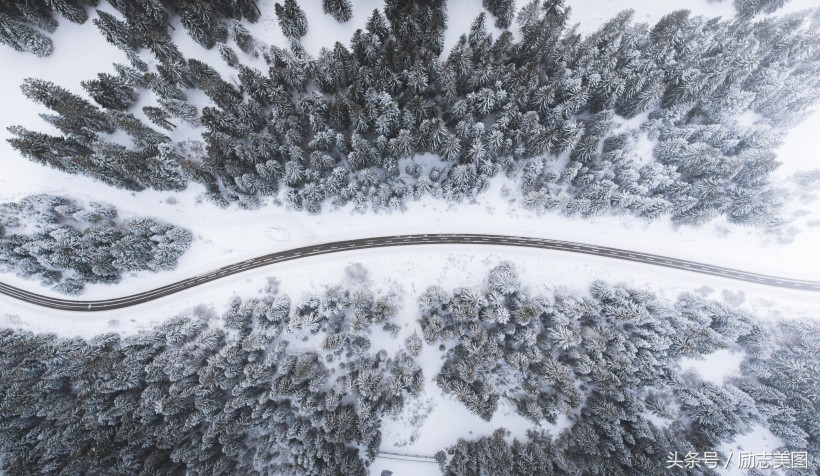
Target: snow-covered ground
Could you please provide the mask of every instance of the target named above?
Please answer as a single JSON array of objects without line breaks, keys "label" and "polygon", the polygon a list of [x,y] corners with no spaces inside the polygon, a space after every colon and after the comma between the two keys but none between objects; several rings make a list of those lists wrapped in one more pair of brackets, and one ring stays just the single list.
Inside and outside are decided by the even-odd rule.
[{"label": "snow-covered ground", "polygon": [[[508,204],[503,196],[505,184],[510,189],[515,185],[499,181],[475,203],[453,204],[430,198],[410,203],[406,213],[361,214],[346,208],[335,212],[313,215],[272,206],[256,210],[222,209],[198,198],[199,186],[193,186],[186,192],[175,194],[152,192],[133,193],[115,190],[82,177],[66,177],[62,183],[37,189],[38,192],[63,193],[83,199],[96,199],[112,203],[124,214],[147,215],[193,230],[195,239],[189,252],[183,255],[176,270],[155,274],[147,272],[125,280],[117,286],[90,285],[83,298],[104,299],[146,290],[228,264],[275,251],[316,243],[403,233],[482,233],[545,237],[635,250],[786,277],[820,279],[816,244],[820,238],[819,227],[808,228],[796,235],[792,243],[780,244],[771,236],[760,235],[759,230],[714,222],[701,228],[682,227],[677,229],[663,221],[649,223],[630,217],[570,218],[554,214],[539,215]],[[0,279],[33,291],[56,296],[51,290],[5,272]],[[4,188],[1,200],[20,199],[26,192],[11,193]],[[570,255],[575,261],[584,262],[592,258],[581,255]],[[471,251],[481,255],[486,254],[486,248],[475,246]],[[610,265],[619,267],[624,264],[617,260],[606,260]],[[696,274],[698,280],[707,279]]]},{"label": "snow-covered ground", "polygon": [[[820,280],[820,226],[803,227],[790,243],[780,243],[754,229],[717,222],[698,228],[676,228],[664,220],[649,224],[634,218],[610,217],[574,219],[552,214],[540,215],[509,205],[503,189],[514,189],[512,182],[498,181],[472,204],[452,204],[430,198],[410,203],[406,214],[357,214],[347,208],[315,216],[270,205],[257,210],[221,209],[200,198],[202,188],[196,184],[181,193],[119,191],[85,177],[71,176],[34,164],[19,156],[4,140],[0,142],[0,203],[35,193],[52,193],[110,202],[124,214],[152,216],[192,230],[196,240],[175,271],[134,276],[115,286],[89,286],[84,299],[103,299],[151,289],[203,271],[270,252],[320,242],[402,233],[486,233],[546,237],[636,250],[782,276]],[[399,345],[417,326],[414,302],[427,286],[437,284],[447,288],[477,284],[491,267],[503,260],[512,261],[535,293],[540,285],[584,290],[592,279],[603,279],[655,290],[672,300],[682,291],[695,291],[734,303],[765,318],[816,317],[818,298],[810,293],[766,288],[753,284],[584,255],[499,247],[440,246],[346,252],[279,264],[217,281],[133,309],[88,315],[78,315],[37,308],[6,297],[0,298],[0,325],[71,335],[89,336],[106,331],[133,333],[200,303],[209,303],[221,312],[232,294],[255,295],[270,275],[280,278],[282,290],[296,299],[343,279],[345,266],[359,261],[370,270],[375,290],[396,286],[404,290],[401,336],[385,345]],[[0,111],[0,137],[7,138],[6,127],[16,124],[48,132],[48,125],[36,116],[46,110],[31,104],[18,89],[24,77],[48,79],[84,96],[79,81],[92,78],[99,72],[113,72],[112,62],[127,62],[123,54],[105,41],[92,24],[77,25],[62,20],[54,38],[55,54],[44,59],[0,47],[0,64],[8,65],[0,75],[4,104]],[[406,412],[384,426],[385,451],[429,455],[463,437],[477,437],[502,425],[521,438],[530,424],[504,408],[488,424],[439,392],[432,379],[441,363],[439,350],[429,348],[423,355],[428,400],[410,403]],[[647,0],[603,1],[569,0],[581,33],[589,33],[624,8],[635,8],[637,21],[654,21],[674,9],[687,8],[698,14],[727,17],[734,13],[731,1],[660,2]],[[353,20],[342,25],[322,13],[318,2],[302,2],[309,18],[309,31],[302,43],[312,56],[337,41],[346,42],[381,0],[356,0]],[[775,176],[783,184],[797,171],[820,167],[814,142],[820,126],[820,114],[816,113],[788,135],[778,157],[784,164]],[[480,11],[480,1],[450,0],[445,46],[452,46]],[[273,14],[273,0],[260,1],[263,19],[248,28],[260,41],[286,46]],[[735,368],[738,355],[716,355],[713,360],[683,363],[709,379],[721,380],[727,369]],[[438,474],[436,465],[379,460],[371,468],[377,475],[381,469],[391,469],[397,474]],[[774,437],[755,432],[738,443],[757,452],[777,447]],[[0,281],[44,294],[57,295],[37,284],[4,272]],[[180,37],[180,49],[188,56],[219,60],[216,51],[206,52]],[[797,223],[805,224],[818,215],[818,202],[791,202],[791,214],[802,208],[810,212]],[[793,0],[784,11],[816,6],[816,0]],[[723,370],[715,374],[705,372],[714,361]],[[419,422],[412,432],[407,431],[409,418]],[[111,11],[104,1],[100,8]]]},{"label": "snow-covered ground", "polygon": [[[5,303],[0,325],[68,335],[90,336],[107,331],[129,333],[154,326],[163,319],[201,303],[211,303],[218,312],[224,311],[230,295],[254,296],[270,276],[278,277],[282,292],[289,294],[295,301],[344,280],[346,267],[352,262],[359,262],[369,270],[375,293],[398,289],[402,311],[396,319],[402,330],[396,338],[374,342],[374,351],[383,348],[393,353],[406,336],[418,330],[416,304],[419,295],[430,285],[439,285],[446,289],[479,284],[489,270],[503,260],[513,262],[532,293],[540,293],[558,286],[583,293],[592,279],[602,279],[656,291],[668,299],[673,299],[682,291],[696,292],[732,303],[770,319],[801,317],[813,317],[816,306],[799,292],[787,291],[774,295],[752,284],[741,284],[710,277],[702,278],[673,270],[660,272],[639,264],[627,263],[613,267],[606,259],[593,257],[583,261],[564,253],[491,247],[481,254],[456,246],[424,247],[414,246],[395,250],[354,251],[348,254],[315,257],[248,272],[239,277],[225,279],[183,292],[176,296],[141,306],[136,310],[109,311],[103,315],[72,315],[9,301]],[[420,360],[426,380],[424,397],[408,403],[406,409],[394,419],[386,419],[383,428],[383,450],[398,453],[430,455],[462,438],[479,437],[503,426],[511,431],[511,437],[523,438],[533,425],[503,405],[491,422],[485,422],[439,390],[433,379],[442,364],[442,353],[435,347],[427,347]],[[684,360],[680,367],[700,373],[704,379],[718,383],[737,368],[739,354],[718,352],[703,361]],[[407,464],[390,460],[378,460],[374,468],[392,469]],[[425,463],[412,463],[414,469],[436,471],[436,466]],[[556,434],[563,425],[545,428]],[[770,450],[777,445],[767,445],[758,451]]]},{"label": "snow-covered ground", "polygon": [[[90,286],[84,298],[106,298],[149,289],[211,268],[277,250],[319,242],[400,233],[437,232],[473,232],[548,237],[638,250],[770,274],[811,279],[820,278],[819,254],[815,244],[820,241],[820,226],[806,226],[818,218],[818,202],[791,201],[789,215],[803,214],[796,222],[802,228],[791,243],[783,244],[753,228],[738,226],[717,221],[700,228],[676,228],[662,220],[650,224],[631,217],[569,218],[554,214],[539,215],[509,204],[503,189],[515,190],[515,185],[500,178],[489,191],[470,204],[453,204],[430,198],[411,203],[405,214],[352,214],[349,208],[312,215],[270,205],[257,210],[221,209],[200,198],[202,188],[194,183],[184,193],[132,192],[117,190],[87,178],[65,174],[32,163],[18,155],[5,140],[0,142],[0,151],[5,173],[0,176],[0,201],[15,200],[32,193],[56,193],[110,202],[125,214],[152,216],[193,230],[196,238],[190,252],[183,257],[176,271],[154,275],[146,273],[115,286]],[[112,62],[126,62],[121,52],[107,43],[90,22],[82,26],[63,21],[55,34],[56,52],[45,60],[0,47],[0,63],[16,65],[0,74],[0,86],[5,92],[5,107],[0,110],[0,128],[19,123],[34,129],[49,130],[49,126],[36,115],[46,110],[27,101],[18,88],[25,77],[42,77],[85,95],[78,82],[94,77],[97,72],[113,72]],[[367,19],[363,13],[381,5],[377,0],[356,1],[354,19],[342,25],[323,13],[317,3],[306,5],[311,27],[303,42],[311,54],[339,39],[345,39]],[[784,185],[796,171],[817,168],[816,148],[810,147],[820,122],[820,114],[816,114],[790,132],[779,154],[783,165],[775,177]],[[572,1],[573,19],[587,29],[593,29],[625,5],[599,1],[594,9]],[[453,0],[450,4],[447,42],[453,42],[479,12],[479,3]],[[272,0],[262,1],[263,18],[250,28],[261,41],[284,46],[284,40],[272,14]],[[176,36],[181,49],[186,55],[203,57],[224,72],[229,72],[215,50],[205,51],[183,33]],[[698,14],[730,15],[731,4],[702,1],[684,5]],[[677,6],[669,4],[647,6],[637,0],[633,3],[640,19],[655,20]],[[5,273],[0,280],[50,295],[48,289]],[[788,9],[796,9],[802,1],[794,0]],[[111,10],[104,2],[100,8]]]},{"label": "snow-covered ground", "polygon": [[[481,254],[453,245],[432,248],[419,246],[396,249],[351,252],[347,254],[315,257],[248,272],[239,277],[229,278],[183,292],[176,296],[141,306],[136,310],[118,310],[99,315],[72,315],[9,301],[5,303],[0,325],[68,335],[90,336],[107,331],[130,333],[154,326],[163,319],[201,303],[211,303],[218,312],[223,311],[231,295],[255,296],[271,276],[278,278],[282,292],[289,294],[295,301],[344,280],[346,267],[352,262],[359,262],[369,270],[374,292],[399,290],[402,311],[396,319],[402,330],[396,338],[374,342],[374,351],[383,348],[393,353],[406,336],[418,330],[416,304],[419,295],[430,285],[439,285],[446,289],[479,284],[489,270],[504,260],[513,262],[533,294],[560,287],[584,293],[591,280],[600,279],[652,290],[671,300],[683,291],[696,292],[736,304],[765,318],[813,317],[814,302],[802,299],[804,294],[794,291],[784,291],[778,296],[751,284],[741,284],[710,277],[702,278],[673,270],[660,272],[639,264],[627,263],[613,267],[606,259],[593,257],[582,261],[573,256],[558,252],[491,247]],[[437,347],[427,347],[420,360],[426,380],[424,397],[407,403],[406,410],[394,419],[387,419],[383,427],[383,450],[398,453],[430,455],[462,438],[485,435],[502,426],[511,431],[511,437],[524,438],[531,424],[508,408],[501,407],[491,423],[484,421],[441,392],[433,380],[443,362]],[[738,354],[717,352],[703,361],[681,361],[682,368],[694,370],[710,381],[719,382],[737,368]],[[403,464],[392,460],[379,460],[376,467],[395,468]],[[556,434],[566,422],[559,421],[559,427],[544,427]],[[420,468],[436,468],[426,463],[412,463]]]}]

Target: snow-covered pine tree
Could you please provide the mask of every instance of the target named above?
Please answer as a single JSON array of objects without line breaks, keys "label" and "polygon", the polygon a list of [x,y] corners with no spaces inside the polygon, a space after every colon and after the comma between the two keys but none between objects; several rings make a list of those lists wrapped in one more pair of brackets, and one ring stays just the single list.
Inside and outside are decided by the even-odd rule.
[{"label": "snow-covered pine tree", "polygon": [[322,0],[322,6],[324,13],[329,14],[335,18],[338,22],[343,23],[349,21],[353,15],[352,4],[350,0]]},{"label": "snow-covered pine tree", "polygon": [[53,17],[53,11],[57,12],[64,18],[75,23],[83,23],[89,18],[85,8],[97,2],[82,0],[32,0],[30,1],[14,1],[4,2],[0,7],[0,43],[4,43],[19,51],[30,52],[38,56],[49,56],[53,50],[53,43],[43,32],[53,33],[59,24]]},{"label": "snow-covered pine tree", "polygon": [[276,16],[281,29],[284,35],[288,38],[293,40],[297,40],[306,34],[308,27],[307,18],[304,12],[299,6],[296,0],[285,0],[283,5],[277,2],[274,6]]},{"label": "snow-covered pine tree", "polygon": [[228,30],[221,20],[220,16],[214,8],[214,2],[210,2],[198,0],[193,1],[180,3],[182,4],[176,7],[180,9],[179,14],[181,23],[186,29],[189,35],[198,43],[207,49],[211,49],[219,42],[224,42],[227,40]]},{"label": "snow-covered pine tree", "polygon": [[734,5],[740,18],[745,19],[749,19],[761,13],[772,13],[778,9],[786,5],[790,0],[734,0]]},{"label": "snow-covered pine tree", "polygon": [[496,17],[495,26],[502,29],[508,29],[512,22],[513,17],[515,13],[515,4],[514,0],[482,0],[483,7]]},{"label": "snow-covered pine tree", "polygon": [[54,50],[52,40],[42,33],[24,22],[18,20],[0,11],[0,42],[10,46],[18,51],[25,52],[29,52],[41,57],[49,56]]},{"label": "snow-covered pine tree", "polygon": [[138,96],[132,84],[128,79],[120,75],[116,76],[105,73],[98,73],[97,79],[90,80],[81,82],[82,87],[87,91],[94,101],[104,108],[109,109],[125,110],[137,101]]},{"label": "snow-covered pine tree", "polygon": [[64,119],[70,123],[71,127],[79,131],[85,129],[95,132],[113,133],[115,129],[113,123],[108,116],[86,100],[49,81],[28,77],[20,87],[26,97],[45,106],[61,115]]}]

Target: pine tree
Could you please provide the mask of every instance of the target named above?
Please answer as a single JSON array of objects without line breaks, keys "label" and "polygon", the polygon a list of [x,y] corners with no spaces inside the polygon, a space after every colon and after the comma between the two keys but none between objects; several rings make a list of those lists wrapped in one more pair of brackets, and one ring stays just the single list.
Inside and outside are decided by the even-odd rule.
[{"label": "pine tree", "polygon": [[190,3],[186,3],[184,8],[180,12],[180,20],[190,36],[198,43],[207,49],[213,48],[217,42],[224,42],[227,38],[227,30],[221,21],[220,17],[213,9],[212,4],[208,2],[195,1]]},{"label": "pine tree", "polygon": [[308,26],[307,22],[307,18],[304,12],[299,6],[296,0],[285,0],[284,6],[277,2],[274,6],[278,22],[283,33],[289,39],[297,40],[306,34]]},{"label": "pine tree", "polygon": [[740,18],[745,19],[749,19],[761,13],[772,13],[787,4],[790,0],[734,0],[734,4]]},{"label": "pine tree", "polygon": [[515,11],[514,0],[482,0],[484,8],[496,17],[495,24],[497,28],[506,29],[510,27]]},{"label": "pine tree", "polygon": [[352,8],[352,4],[350,0],[322,0],[322,7],[325,14],[329,14],[335,18],[338,22],[343,23],[349,21],[352,17],[353,13]]},{"label": "pine tree", "polygon": [[58,113],[70,122],[71,126],[79,131],[86,129],[91,131],[112,133],[115,129],[111,120],[94,106],[84,99],[50,82],[38,79],[27,78],[21,88],[24,94],[30,99],[41,104]]},{"label": "pine tree", "polygon": [[193,127],[199,126],[198,114],[195,106],[187,102],[174,99],[160,99],[160,103],[166,112],[172,116],[180,119]]},{"label": "pine tree", "polygon": [[173,130],[176,126],[168,120],[171,116],[164,110],[162,108],[150,106],[146,106],[142,108],[144,113],[149,120],[153,123],[169,131]]},{"label": "pine tree", "polygon": [[94,19],[93,22],[101,32],[108,42],[120,48],[126,55],[133,66],[142,71],[147,71],[148,67],[146,63],[139,58],[137,51],[142,45],[139,33],[134,32],[127,22],[118,20],[115,16],[103,11],[97,10],[98,18]]},{"label": "pine tree", "polygon": [[89,18],[85,9],[88,4],[95,3],[82,0],[52,0],[46,1],[39,0],[23,2],[21,1],[7,2],[0,6],[0,43],[4,43],[19,51],[31,52],[38,56],[49,56],[53,50],[52,42],[41,30],[52,34],[59,25],[53,17],[53,11],[59,12],[66,19],[75,23],[83,23]]},{"label": "pine tree", "polygon": [[28,25],[9,16],[0,11],[0,42],[4,43],[21,52],[29,52],[41,57],[49,56],[53,51],[53,44],[50,39],[38,31]]},{"label": "pine tree", "polygon": [[85,81],[81,82],[82,87],[87,91],[94,101],[104,108],[109,109],[125,110],[136,102],[138,96],[132,85],[127,79],[120,76],[115,76],[105,73],[98,73],[98,79]]},{"label": "pine tree", "polygon": [[229,66],[233,67],[237,67],[239,64],[239,60],[237,55],[235,51],[230,47],[224,44],[219,46],[220,55],[226,62]]},{"label": "pine tree", "polygon": [[89,18],[85,9],[86,4],[92,4],[95,2],[89,2],[81,0],[49,0],[48,5],[59,13],[65,18],[71,22],[81,24]]},{"label": "pine tree", "polygon": [[[124,271],[173,269],[178,259],[190,246],[191,234],[187,230],[159,223],[149,219],[142,219],[135,222],[120,222],[115,208],[101,204],[85,205],[63,197],[47,195],[27,196],[18,203],[0,204],[0,209],[11,210],[13,219],[5,221],[5,230],[11,234],[0,238],[0,264],[22,275],[33,277],[63,293],[79,294],[87,283],[111,283],[119,281]],[[143,228],[135,227],[131,223],[140,223]],[[28,227],[18,226],[27,221]]]},{"label": "pine tree", "polygon": [[239,22],[234,22],[234,23],[231,29],[231,34],[234,40],[242,51],[249,55],[256,57],[258,56],[255,47],[256,42],[247,29]]}]

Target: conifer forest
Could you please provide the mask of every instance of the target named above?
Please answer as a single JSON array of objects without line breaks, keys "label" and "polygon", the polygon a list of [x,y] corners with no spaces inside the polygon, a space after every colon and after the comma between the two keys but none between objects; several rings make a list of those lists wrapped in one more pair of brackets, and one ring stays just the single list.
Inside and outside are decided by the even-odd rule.
[{"label": "conifer forest", "polygon": [[0,3],[0,137],[0,431],[0,474],[17,475],[624,475],[816,475],[820,470],[820,171],[816,153],[820,108],[820,6],[808,0],[698,0],[669,2],[572,0],[10,0]]}]

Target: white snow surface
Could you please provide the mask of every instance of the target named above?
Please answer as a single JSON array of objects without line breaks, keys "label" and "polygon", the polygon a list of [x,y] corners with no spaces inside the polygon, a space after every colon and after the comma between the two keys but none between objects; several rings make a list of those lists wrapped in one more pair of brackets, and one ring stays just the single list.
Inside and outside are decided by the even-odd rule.
[{"label": "white snow surface", "polygon": [[[174,272],[155,274],[143,273],[116,286],[90,286],[84,298],[107,298],[146,290],[215,267],[273,251],[314,243],[389,234],[459,232],[505,234],[553,238],[643,251],[765,273],[807,279],[820,279],[820,255],[815,244],[820,240],[820,226],[805,227],[786,245],[754,228],[732,225],[719,220],[699,228],[675,227],[663,219],[650,224],[631,217],[568,218],[557,214],[539,215],[509,204],[503,189],[515,190],[515,185],[499,177],[491,189],[471,203],[454,204],[430,198],[410,203],[406,214],[356,214],[348,208],[311,215],[272,205],[256,210],[222,209],[200,199],[202,188],[194,183],[183,193],[142,192],[135,193],[114,189],[85,177],[66,174],[34,164],[17,154],[5,140],[0,141],[0,155],[5,171],[0,177],[0,201],[17,200],[32,193],[52,193],[104,201],[115,205],[123,214],[151,216],[192,230],[197,238]],[[6,93],[4,107],[0,111],[0,128],[19,123],[31,129],[49,131],[51,127],[36,115],[47,110],[32,103],[21,94],[18,86],[26,76],[49,79],[85,97],[79,81],[94,78],[97,72],[113,72],[112,62],[126,62],[123,53],[106,42],[91,23],[77,25],[63,20],[54,35],[56,52],[45,60],[0,47],[0,64],[15,65],[0,74],[0,85]],[[320,2],[304,2],[310,25],[303,43],[311,55],[338,40],[347,41],[355,28],[361,27],[372,9],[382,4],[374,0],[361,0],[355,3],[353,19],[343,25],[321,12]],[[731,11],[730,2],[712,3],[707,1],[654,4],[651,8],[637,0],[626,6],[602,0],[593,8],[572,0],[573,19],[592,30],[622,7],[630,6],[655,19],[672,10],[685,7],[699,13],[714,15]],[[779,154],[783,165],[777,178],[785,182],[795,171],[816,168],[817,159],[813,141],[820,114],[816,114],[791,132]],[[449,27],[447,41],[453,43],[480,11],[479,2],[452,0],[449,5]],[[274,18],[272,0],[261,1],[262,19],[249,27],[258,40],[282,46],[287,45]],[[234,75],[215,50],[203,50],[178,27],[176,39],[184,55],[205,59],[226,75]],[[819,202],[795,203],[791,214],[801,213],[802,225],[817,218]],[[52,291],[4,272],[0,279],[27,289],[53,295]],[[799,7],[801,0],[794,0],[788,9]],[[102,2],[100,8],[114,12],[111,6]],[[253,59],[239,51],[245,62]]]},{"label": "white snow surface", "polygon": [[[359,214],[348,207],[336,211],[315,215],[269,206],[250,211],[234,208],[222,209],[199,198],[202,189],[196,184],[183,193],[144,192],[135,193],[113,189],[84,177],[63,176],[61,181],[39,187],[32,183],[28,190],[5,188],[0,193],[0,201],[17,200],[29,193],[58,193],[87,200],[94,199],[112,203],[125,215],[145,215],[191,229],[194,233],[194,241],[189,251],[181,257],[177,270],[153,274],[146,272],[124,279],[120,285],[90,285],[82,297],[90,299],[105,299],[148,290],[215,268],[272,252],[318,243],[396,234],[427,233],[479,233],[544,237],[640,251],[786,277],[820,279],[817,246],[820,228],[810,228],[796,235],[792,244],[780,244],[772,237],[759,234],[758,230],[717,222],[699,228],[675,227],[664,221],[649,223],[630,217],[571,218],[554,214],[539,215],[506,203],[504,190],[515,186],[500,178],[491,189],[474,203],[453,204],[431,198],[409,203],[406,213]],[[28,290],[58,296],[33,281],[23,280],[9,273],[2,273],[0,279]],[[662,271],[675,276],[687,276],[703,283],[715,281],[740,286],[732,281],[679,271]],[[578,263],[604,259],[609,266],[623,269],[626,264],[617,260],[565,254]],[[479,255],[487,254],[486,246],[475,245],[464,248]],[[628,265],[659,273],[661,268],[647,265]],[[394,248],[392,253],[401,253],[403,249]]]},{"label": "white snow surface", "polygon": [[[137,310],[119,310],[97,315],[72,315],[8,301],[0,318],[0,326],[89,337],[104,331],[130,333],[155,326],[166,318],[202,302],[213,303],[216,311],[223,312],[231,295],[255,296],[271,275],[279,278],[281,291],[290,295],[295,304],[308,295],[320,292],[325,285],[342,282],[350,262],[359,262],[369,270],[373,291],[378,293],[399,289],[401,314],[396,318],[401,330],[397,337],[374,341],[374,351],[384,348],[393,354],[403,344],[405,337],[419,330],[415,305],[418,297],[429,285],[439,285],[446,289],[479,284],[490,269],[502,261],[512,261],[531,294],[542,293],[558,287],[584,293],[591,280],[597,278],[655,290],[668,299],[674,299],[682,290],[709,293],[709,289],[699,289],[705,282],[713,287],[713,298],[724,285],[735,293],[743,292],[744,300],[740,307],[751,310],[766,318],[802,317],[811,315],[811,306],[797,306],[795,296],[767,297],[747,288],[739,289],[729,283],[696,279],[686,274],[658,273],[637,264],[610,265],[603,257],[582,261],[564,253],[491,247],[481,254],[454,245],[443,245],[434,249],[418,246],[403,248],[400,254],[393,249],[354,251],[344,255],[330,255],[289,262],[201,286],[181,293],[176,297],[140,306]],[[425,378],[425,394],[419,401],[409,401],[405,410],[396,417],[386,419],[383,424],[383,451],[399,453],[430,455],[462,438],[473,438],[488,434],[501,426],[511,431],[510,437],[522,439],[533,425],[502,405],[492,422],[485,422],[450,397],[443,394],[433,380],[442,363],[438,348],[428,346],[420,359]],[[377,467],[394,468],[408,463],[380,460]],[[560,419],[558,426],[543,428],[556,435],[568,422]],[[415,463],[422,471],[432,470],[433,464]]]},{"label": "white snow surface", "polygon": [[689,371],[693,371],[699,375],[702,380],[713,383],[717,385],[722,385],[727,377],[729,377],[739,372],[741,363],[745,357],[745,354],[741,352],[736,352],[726,349],[721,349],[710,354],[703,356],[699,359],[689,358],[680,359],[679,365],[684,372]]},{"label": "white snow surface", "polygon": [[[104,299],[147,290],[205,271],[266,253],[314,243],[401,233],[486,233],[546,237],[642,251],[788,277],[820,279],[820,226],[803,229],[790,243],[780,243],[758,231],[717,221],[700,228],[677,228],[662,220],[650,224],[634,218],[614,217],[575,219],[553,214],[538,215],[508,204],[504,191],[515,186],[501,179],[472,203],[452,204],[430,198],[410,203],[406,214],[357,214],[346,208],[313,216],[271,205],[257,210],[221,209],[201,198],[202,188],[195,184],[182,193],[119,191],[85,177],[67,175],[29,162],[1,140],[0,202],[17,200],[28,194],[51,193],[112,203],[125,215],[147,215],[192,230],[195,237],[191,250],[182,257],[176,271],[133,275],[116,286],[90,285],[82,299]],[[41,309],[6,297],[0,298],[0,325],[66,335],[91,336],[108,330],[131,334],[203,302],[222,312],[230,295],[255,296],[270,275],[280,278],[282,290],[295,299],[343,280],[345,266],[358,261],[370,270],[375,290],[398,286],[404,290],[400,336],[383,346],[397,346],[418,327],[414,302],[427,286],[437,284],[447,289],[479,283],[491,267],[504,260],[513,262],[533,292],[562,285],[582,292],[594,278],[655,290],[671,300],[681,292],[693,290],[716,297],[729,290],[742,307],[769,319],[812,316],[817,309],[817,297],[806,292],[772,289],[757,285],[592,256],[506,247],[438,245],[355,251],[282,263],[213,282],[133,309],[83,315]],[[48,132],[50,127],[36,116],[46,109],[32,104],[18,89],[24,77],[48,79],[86,97],[79,81],[94,78],[98,72],[113,72],[112,62],[127,62],[122,52],[106,42],[91,22],[79,26],[61,19],[54,35],[55,53],[44,60],[0,46],[1,82],[4,102],[0,112],[0,130],[15,124]],[[430,455],[462,437],[478,437],[503,426],[520,439],[532,425],[502,406],[492,422],[484,422],[441,392],[432,380],[441,363],[439,350],[429,347],[421,357],[427,382],[425,399],[432,399],[432,410],[424,417],[429,401],[409,402],[407,411],[384,424],[384,451]],[[656,21],[673,10],[687,8],[698,14],[727,17],[735,14],[731,1],[569,0],[573,11],[570,23],[579,23],[579,32],[590,33],[624,8],[634,8],[637,21]],[[311,56],[339,41],[346,44],[355,29],[363,27],[372,10],[383,6],[380,0],[355,0],[353,19],[343,25],[321,12],[320,1],[302,2],[310,24],[302,43]],[[789,133],[778,157],[784,163],[775,176],[784,182],[797,171],[818,167],[815,138],[820,116],[816,113]],[[479,1],[449,0],[445,48],[451,47],[481,11]],[[247,27],[258,40],[284,47],[288,46],[273,15],[273,0],[261,0],[262,20]],[[704,379],[719,382],[735,367],[739,354],[721,355],[718,351],[705,361],[681,363],[699,372]],[[371,467],[372,475],[389,468],[396,474],[439,474],[436,465],[377,459]],[[207,60],[223,74],[232,74],[215,50],[205,52],[183,34],[175,37],[184,55]],[[775,436],[759,429],[734,444],[769,451],[779,446]],[[60,296],[49,289],[3,272],[0,281],[51,296]],[[815,0],[794,0],[777,15],[817,5]],[[401,419],[413,417],[413,408],[421,419],[412,433]],[[818,201],[798,204],[816,219]],[[496,34],[492,16],[488,16],[488,28]],[[105,1],[98,8],[115,13]],[[237,49],[244,63],[251,59]]]},{"label": "white snow surface", "polygon": [[[734,441],[720,445],[717,450],[725,454],[727,459],[732,455],[727,468],[720,471],[723,474],[734,476],[748,475],[749,470],[740,466],[741,453],[749,453],[758,454],[767,453],[770,455],[777,449],[784,445],[783,441],[766,428],[760,425],[755,425],[750,432],[735,438]],[[786,474],[781,470],[769,470],[773,474]],[[725,459],[721,461],[721,465],[727,465],[727,461]]]}]

